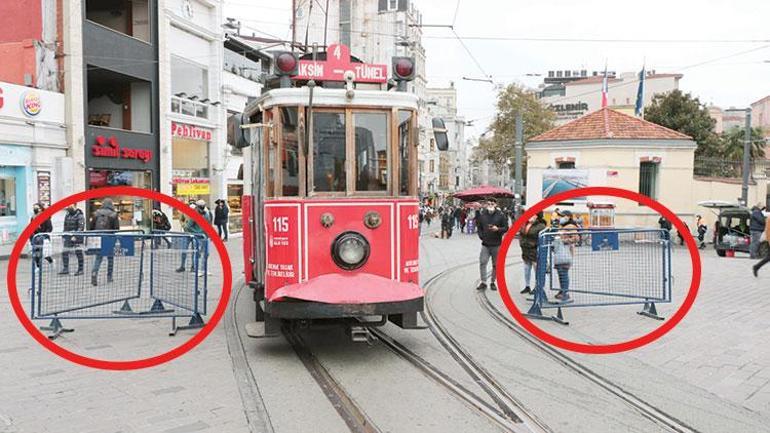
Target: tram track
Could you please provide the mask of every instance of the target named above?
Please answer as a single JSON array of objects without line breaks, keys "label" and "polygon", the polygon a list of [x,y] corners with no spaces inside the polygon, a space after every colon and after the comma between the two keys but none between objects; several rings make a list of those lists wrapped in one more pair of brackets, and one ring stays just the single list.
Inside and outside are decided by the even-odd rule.
[{"label": "tram track", "polygon": [[496,307],[492,303],[485,291],[479,291],[476,295],[477,300],[481,307],[496,321],[513,332],[520,339],[533,346],[553,360],[559,363],[569,370],[603,389],[621,400],[647,418],[676,433],[700,433],[700,431],[622,387],[610,379],[596,372],[562,352],[545,343],[533,336]]},{"label": "tram track", "polygon": [[296,330],[290,329],[284,329],[283,334],[307,370],[320,387],[322,391],[348,427],[352,433],[382,433],[380,430],[315,356]]},{"label": "tram track", "polygon": [[511,431],[524,431],[542,433],[551,433],[555,432],[545,422],[535,415],[518,399],[509,393],[502,384],[497,381],[494,376],[479,363],[446,329],[431,307],[431,298],[434,286],[440,281],[459,269],[469,266],[475,263],[467,263],[442,272],[434,276],[424,284],[425,292],[425,308],[421,314],[424,321],[434,336],[449,354],[463,369],[484,391],[500,409],[505,417],[515,426]]}]

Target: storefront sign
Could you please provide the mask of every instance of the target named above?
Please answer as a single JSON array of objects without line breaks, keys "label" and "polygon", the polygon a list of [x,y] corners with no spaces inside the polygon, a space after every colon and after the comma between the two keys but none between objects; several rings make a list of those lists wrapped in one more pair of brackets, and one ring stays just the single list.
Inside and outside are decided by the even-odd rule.
[{"label": "storefront sign", "polygon": [[21,98],[21,106],[23,111],[26,115],[30,117],[34,117],[38,115],[42,108],[42,100],[38,92],[34,90],[30,90],[25,92],[24,92]]},{"label": "storefront sign", "polygon": [[176,187],[176,195],[210,195],[210,183],[179,183]]},{"label": "storefront sign", "polygon": [[211,141],[212,137],[212,131],[207,129],[192,125],[178,123],[173,121],[171,127],[172,136],[196,140]]},{"label": "storefront sign", "polygon": [[25,121],[33,119],[45,122],[49,122],[63,124],[65,120],[64,106],[65,107],[64,95],[60,93],[26,87],[4,82],[0,82],[0,115],[7,118]]},{"label": "storefront sign", "polygon": [[365,83],[385,83],[387,80],[387,66],[382,64],[352,63],[350,57],[349,48],[344,45],[334,44],[329,46],[327,53],[327,60],[323,61],[300,60],[298,67],[298,75],[291,77],[299,80],[344,81],[344,75],[346,71],[352,71],[355,75],[354,81]]},{"label": "storefront sign", "polygon": [[37,179],[38,201],[39,203],[43,203],[46,207],[50,207],[51,203],[51,176],[50,172],[46,171],[37,171]]},{"label": "storefront sign", "polygon": [[125,148],[121,148],[116,137],[114,135],[107,138],[101,135],[96,137],[95,142],[92,146],[92,155],[95,157],[114,158],[125,159],[133,159],[140,160],[145,163],[148,163],[152,157],[152,150]]}]

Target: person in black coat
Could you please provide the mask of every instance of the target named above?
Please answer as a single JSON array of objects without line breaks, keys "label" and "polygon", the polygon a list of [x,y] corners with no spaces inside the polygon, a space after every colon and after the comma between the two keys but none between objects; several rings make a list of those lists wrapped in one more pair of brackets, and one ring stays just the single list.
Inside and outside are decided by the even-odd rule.
[{"label": "person in black coat", "polygon": [[[478,235],[482,242],[482,246],[480,254],[480,275],[481,281],[476,290],[486,290],[488,280],[490,290],[497,290],[496,279],[496,268],[498,251],[502,241],[502,237],[508,229],[508,219],[498,207],[495,198],[487,198],[484,203],[485,208],[477,213],[476,221],[476,225],[478,229]],[[490,277],[488,266],[490,259],[492,260],[492,273]]]},{"label": "person in black coat", "polygon": [[225,241],[229,240],[228,239],[228,233],[229,209],[226,204],[225,200],[220,199],[215,201],[216,205],[214,215],[214,223],[217,227],[219,236]]},{"label": "person in black coat", "polygon": [[[32,253],[33,261],[39,269],[41,266],[43,255],[43,246],[46,239],[51,239],[48,235],[35,236],[44,233],[49,233],[53,231],[53,227],[50,218],[43,221],[34,231],[30,240],[32,247]],[[33,212],[36,217],[45,210],[45,205],[42,203],[35,203],[33,206]],[[53,263],[53,259],[49,256],[45,256],[45,260],[49,263]]]},{"label": "person in black coat", "polygon": [[519,241],[522,252],[522,257],[524,268],[524,281],[525,287],[520,293],[524,294],[531,293],[530,283],[532,270],[536,269],[538,256],[538,241],[540,232],[547,228],[547,222],[545,221],[543,212],[541,211],[531,218],[521,229],[519,233]]},{"label": "person in black coat", "polygon": [[64,236],[63,243],[64,249],[62,253],[62,270],[58,273],[61,275],[69,275],[69,265],[70,253],[74,251],[78,265],[75,276],[79,276],[83,274],[84,262],[83,247],[83,236],[74,235],[75,232],[83,232],[85,229],[85,218],[83,212],[72,203],[67,209],[64,221],[63,231],[70,234]]}]

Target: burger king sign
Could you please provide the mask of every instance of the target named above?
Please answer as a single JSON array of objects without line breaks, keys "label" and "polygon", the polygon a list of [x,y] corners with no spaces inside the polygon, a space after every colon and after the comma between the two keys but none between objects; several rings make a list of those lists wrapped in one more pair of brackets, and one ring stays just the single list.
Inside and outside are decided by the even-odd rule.
[{"label": "burger king sign", "polygon": [[40,112],[42,108],[41,98],[39,93],[33,90],[29,90],[24,92],[21,98],[21,107],[23,111],[27,116],[32,117],[37,116]]}]

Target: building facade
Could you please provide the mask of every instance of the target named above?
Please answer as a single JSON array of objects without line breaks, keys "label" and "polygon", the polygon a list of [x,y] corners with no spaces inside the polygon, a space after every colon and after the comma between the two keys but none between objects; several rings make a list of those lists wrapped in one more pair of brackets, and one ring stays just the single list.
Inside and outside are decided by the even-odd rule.
[{"label": "building facade", "polygon": [[[611,186],[641,193],[659,201],[686,222],[691,223],[696,214],[702,214],[710,223],[714,218],[705,209],[697,207],[699,202],[707,200],[735,201],[740,196],[741,180],[710,178],[695,175],[695,142],[686,135],[620,112],[605,108],[533,138],[525,145],[528,157],[527,182],[527,204],[531,205],[556,193],[584,186]],[[655,211],[628,200],[609,197],[589,197],[594,201],[610,201],[616,205],[616,226],[656,227],[659,216]],[[766,173],[753,173],[749,193],[749,203],[765,202],[768,187]],[[585,218],[588,212],[586,198],[556,205]]]},{"label": "building facade", "polygon": [[442,119],[446,126],[449,145],[448,150],[436,156],[436,152],[426,153],[426,160],[438,161],[433,163],[438,165],[438,178],[435,173],[424,172],[423,176],[428,185],[432,185],[442,192],[453,192],[467,188],[469,184],[465,175],[469,169],[469,156],[464,135],[465,119],[457,115],[457,92],[453,82],[447,88],[426,88],[426,102],[429,118],[437,117]]},{"label": "building facade", "polygon": [[[602,97],[603,73],[594,72],[591,76],[582,77],[584,72],[586,76],[588,71],[579,71],[581,76],[577,80],[572,73],[570,77],[563,77],[560,82],[556,76],[549,80],[552,70],[537,94],[541,101],[556,114],[556,125],[562,125],[602,108]],[[638,73],[632,72],[620,73],[608,72],[608,107],[629,114],[634,114],[639,81]],[[643,107],[649,106],[654,96],[678,89],[682,74],[659,74],[654,71],[648,71],[646,77]]]},{"label": "building facade", "polygon": [[[765,137],[770,139],[770,95],[769,95],[751,104],[752,114],[752,127],[762,129]],[[766,154],[768,158],[770,155]]]},{"label": "building facade", "polygon": [[228,149],[226,142],[226,112],[223,102],[222,90],[223,84],[224,33],[221,0],[162,0],[162,15],[160,19],[159,70],[160,78],[160,113],[161,117],[160,140],[162,151],[160,191],[184,202],[203,200],[212,208],[214,200],[226,198],[227,190],[226,160]]}]

